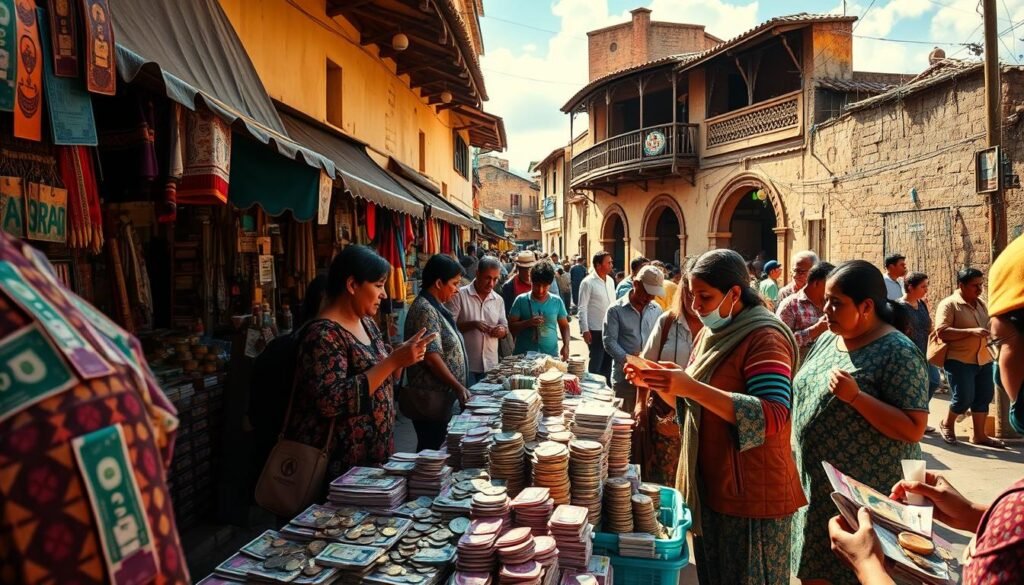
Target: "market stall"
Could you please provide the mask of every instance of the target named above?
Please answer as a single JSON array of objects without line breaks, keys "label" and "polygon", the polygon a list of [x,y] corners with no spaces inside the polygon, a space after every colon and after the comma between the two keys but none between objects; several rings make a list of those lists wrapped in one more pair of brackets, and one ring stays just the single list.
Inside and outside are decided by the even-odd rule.
[{"label": "market stall", "polygon": [[266,531],[218,566],[201,584],[225,584],[242,582],[416,584],[488,585],[494,583],[588,585],[675,583],[690,558],[685,540],[691,517],[677,490],[642,482],[638,465],[629,464],[633,422],[609,387],[584,372],[584,359],[574,356],[568,364],[533,354],[506,358],[471,390],[472,396],[463,412],[450,420],[446,442],[440,450],[394,454],[381,468],[355,467],[331,482],[326,502],[310,506],[279,529]]}]

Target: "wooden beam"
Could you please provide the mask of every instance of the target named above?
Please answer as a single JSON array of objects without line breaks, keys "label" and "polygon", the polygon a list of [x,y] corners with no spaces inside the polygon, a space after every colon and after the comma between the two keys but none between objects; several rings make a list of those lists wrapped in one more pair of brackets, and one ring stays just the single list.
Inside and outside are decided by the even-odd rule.
[{"label": "wooden beam", "polygon": [[348,11],[354,10],[373,1],[374,0],[339,0],[337,4],[331,2],[325,11],[327,15],[332,18],[342,15]]},{"label": "wooden beam", "polygon": [[802,66],[800,62],[797,58],[794,52],[790,46],[785,36],[780,36],[782,43],[797,69],[800,74],[803,75],[803,70]]}]

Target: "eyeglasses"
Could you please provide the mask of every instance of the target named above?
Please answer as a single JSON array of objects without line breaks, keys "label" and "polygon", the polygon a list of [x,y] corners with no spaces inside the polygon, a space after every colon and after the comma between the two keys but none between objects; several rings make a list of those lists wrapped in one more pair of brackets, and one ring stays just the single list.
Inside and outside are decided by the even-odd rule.
[{"label": "eyeglasses", "polygon": [[985,345],[994,360],[998,361],[1001,347],[1006,341],[1017,336],[1016,333],[991,340]]},{"label": "eyeglasses", "polygon": [[804,269],[794,268],[792,272],[795,275],[804,275],[809,273],[809,269]]}]

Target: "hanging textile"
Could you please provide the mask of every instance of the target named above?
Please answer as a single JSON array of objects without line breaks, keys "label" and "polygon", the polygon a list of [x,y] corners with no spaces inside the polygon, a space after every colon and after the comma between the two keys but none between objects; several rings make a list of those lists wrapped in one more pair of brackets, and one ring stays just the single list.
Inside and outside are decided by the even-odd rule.
[{"label": "hanging textile", "polygon": [[132,316],[122,260],[118,231],[114,229],[106,242],[108,257],[108,265],[112,273],[110,277],[112,289],[111,293],[115,311],[114,317],[121,326],[131,333],[136,333],[134,321]]},{"label": "hanging textile", "polygon": [[376,224],[376,205],[371,201],[366,201],[366,226],[368,239],[371,241],[375,240],[377,227]]},{"label": "hanging textile", "polygon": [[[58,77],[78,77],[78,37],[76,7],[70,0],[48,0],[49,26],[52,51],[52,57],[48,56],[46,60],[52,63],[51,68]],[[41,39],[45,39],[48,35],[40,34]],[[40,19],[42,25],[42,15]]]},{"label": "hanging textile", "polygon": [[93,102],[96,121],[99,128],[99,155],[104,197],[113,201],[150,200],[152,182],[158,177],[159,169],[155,141],[155,109],[152,96],[144,90],[125,85],[115,97],[94,97]]},{"label": "hanging textile", "polygon": [[114,34],[107,0],[82,0],[86,52],[86,77],[88,91],[99,94],[116,95],[116,62]]},{"label": "hanging textile", "polygon": [[181,204],[206,205],[223,205],[227,203],[232,154],[232,136],[230,127],[225,121],[208,111],[203,110],[194,112],[185,110],[183,117],[185,121],[184,156],[181,182],[176,194],[176,201]]},{"label": "hanging textile", "polygon": [[158,223],[171,223],[177,220],[177,192],[184,173],[184,142],[182,134],[183,130],[183,106],[172,101],[168,112],[167,151],[168,162],[166,178],[163,191],[156,205],[157,219]]},{"label": "hanging textile", "polygon": [[[42,48],[46,98],[49,124],[54,144],[61,145],[97,145],[97,132],[91,99],[82,81],[76,77],[60,76],[59,70],[55,70],[51,46],[44,41]],[[38,9],[37,13],[41,38],[48,38],[46,15],[42,9]],[[68,7],[68,2],[57,2]],[[54,38],[54,47],[58,40]],[[51,17],[55,12],[51,9]]]},{"label": "hanging textile", "polygon": [[314,237],[314,223],[310,222],[294,222],[292,225],[290,241],[289,260],[290,275],[294,277],[297,294],[298,298],[304,298],[306,288],[316,275],[316,251]]},{"label": "hanging textile", "polygon": [[35,141],[42,141],[43,72],[42,68],[39,30],[34,0],[15,0],[16,10],[18,47],[17,48],[17,93],[14,111],[14,136]]},{"label": "hanging textile", "polygon": [[120,219],[119,231],[120,257],[123,267],[123,276],[126,293],[134,325],[139,329],[151,329],[153,321],[153,304],[151,287],[140,238],[131,221],[125,216]]},{"label": "hanging textile", "polygon": [[404,240],[407,246],[411,245],[415,240],[415,233],[413,227],[412,219],[410,215],[404,213],[405,236]]},{"label": "hanging textile", "polygon": [[0,24],[0,64],[4,64],[0,69],[0,111],[13,111],[15,102],[17,62],[17,20],[13,17],[15,9],[15,0],[0,0]]},{"label": "hanging textile", "polygon": [[86,249],[95,254],[101,253],[103,241],[102,213],[100,207],[99,192],[91,148],[83,146],[62,146],[57,148],[58,154],[58,166],[61,182],[68,192],[68,246],[72,248]]}]

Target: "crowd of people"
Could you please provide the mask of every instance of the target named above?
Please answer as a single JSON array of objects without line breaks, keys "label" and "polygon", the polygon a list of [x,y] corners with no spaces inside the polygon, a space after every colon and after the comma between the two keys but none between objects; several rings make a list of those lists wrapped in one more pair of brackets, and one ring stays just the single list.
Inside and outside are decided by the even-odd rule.
[{"label": "crowd of people", "polygon": [[[997,383],[1012,397],[1014,425],[1024,428],[1024,409],[1015,406],[1024,378],[1024,239],[1019,239],[992,265],[988,306],[981,298],[985,276],[971,267],[958,273],[958,289],[932,307],[927,274],[908,271],[902,255],[884,259],[883,270],[861,259],[832,265],[809,250],[793,255],[790,283],[780,287],[781,266],[774,259],[753,266],[732,250],[711,250],[678,267],[637,257],[628,266],[628,276],[616,283],[613,256],[606,252],[564,260],[532,250],[498,256],[471,249],[459,260],[441,254],[430,258],[422,272],[420,291],[405,317],[404,343],[392,349],[370,319],[384,299],[384,280],[391,266],[367,247],[349,246],[332,262],[319,311],[301,328],[295,392],[284,435],[310,445],[331,444],[330,478],[352,465],[382,464],[393,450],[396,383],[406,374],[397,405],[414,423],[418,449],[440,448],[456,404],[467,402],[470,388],[505,355],[536,352],[569,359],[570,319],[576,317],[589,353],[589,372],[604,377],[636,421],[633,453],[645,479],[677,487],[693,512],[694,554],[701,583],[788,583],[791,573],[806,583],[873,583],[888,580],[866,517],[856,530],[837,518],[822,460],[898,499],[914,492],[934,500],[939,521],[980,532],[964,582],[1015,582],[1022,573],[1013,564],[1012,580],[994,581],[977,567],[1006,567],[1024,557],[1021,523],[966,501],[942,477],[929,473],[925,482],[902,482],[901,460],[922,458],[919,442],[927,431],[929,401],[945,379],[951,391],[950,410],[938,432],[953,444],[956,419],[968,413],[973,423],[970,442],[993,449],[1005,446],[985,433],[985,421]],[[1024,511],[1024,480],[993,504],[996,510]],[[639,355],[660,367],[636,369],[626,357]]]}]

